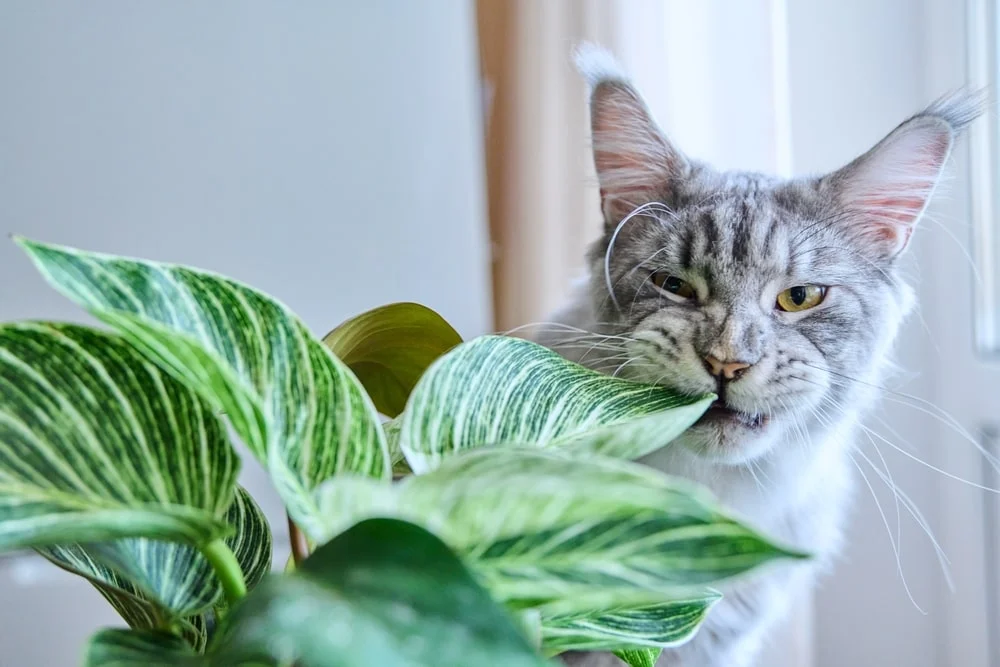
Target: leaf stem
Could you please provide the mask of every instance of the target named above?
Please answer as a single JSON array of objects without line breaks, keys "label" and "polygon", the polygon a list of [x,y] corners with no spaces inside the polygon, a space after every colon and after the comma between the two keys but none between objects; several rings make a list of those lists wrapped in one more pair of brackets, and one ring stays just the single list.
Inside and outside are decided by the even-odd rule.
[{"label": "leaf stem", "polygon": [[307,539],[289,515],[288,520],[289,537],[292,555],[296,568],[309,556],[309,547]]},{"label": "leaf stem", "polygon": [[233,605],[246,595],[247,589],[241,568],[233,553],[222,539],[215,539],[203,547],[201,551],[213,568],[221,583],[229,605]]}]

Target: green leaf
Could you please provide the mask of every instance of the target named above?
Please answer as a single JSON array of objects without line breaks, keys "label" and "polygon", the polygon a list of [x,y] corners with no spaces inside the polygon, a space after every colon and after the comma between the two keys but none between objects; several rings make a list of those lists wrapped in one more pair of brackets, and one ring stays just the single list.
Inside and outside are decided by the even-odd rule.
[{"label": "green leaf", "polygon": [[667,599],[702,593],[703,587],[743,573],[776,559],[802,555],[770,543],[746,526],[726,515],[706,491],[638,464],[601,457],[575,459],[559,452],[528,449],[490,449],[467,452],[452,458],[432,473],[408,478],[390,488],[361,478],[343,478],[319,488],[317,498],[327,520],[326,530],[312,537],[320,543],[357,519],[374,516],[392,516],[423,525],[435,533],[464,558],[495,597],[515,607],[539,607],[546,615],[657,604]]},{"label": "green leaf", "polygon": [[364,521],[316,550],[292,575],[270,578],[236,607],[208,654],[223,664],[266,659],[308,667],[369,667],[373,665],[405,665],[409,667],[467,667],[471,665],[503,665],[507,667],[540,667],[546,664],[520,634],[507,612],[495,603],[440,540],[419,527],[389,519]]},{"label": "green leaf", "polygon": [[662,649],[656,648],[640,648],[636,649],[622,649],[613,653],[624,662],[631,667],[655,667],[656,662],[662,652]]},{"label": "green leaf", "polygon": [[211,568],[195,549],[175,543],[158,542],[142,539],[128,539],[105,544],[52,547],[39,550],[42,555],[63,569],[88,579],[132,628],[167,631],[178,625],[185,625],[183,635],[194,648],[201,649],[207,640],[203,619],[185,621],[209,610],[222,593]]},{"label": "green leaf", "polygon": [[665,648],[683,644],[692,638],[712,607],[722,597],[717,594],[708,594],[694,598],[635,608],[623,608],[604,611],[542,617],[542,645],[545,650],[553,654],[571,650],[584,651],[614,651],[625,647],[644,648]]},{"label": "green leaf", "polygon": [[[202,614],[222,604],[222,589],[209,563],[196,549],[182,544],[135,538],[100,544],[56,546],[37,549],[39,553],[63,569],[87,578],[112,605],[132,628],[143,630],[164,630],[179,626],[190,645],[199,650],[204,647],[206,639],[206,622]],[[239,561],[248,588],[254,588],[270,569],[272,545],[271,534],[262,512],[246,491],[240,486],[224,520],[237,531],[224,541]]]},{"label": "green leaf", "polygon": [[19,240],[47,280],[58,290],[119,331],[130,342],[176,378],[203,396],[216,409],[226,413],[236,432],[260,460],[266,464],[291,516],[304,528],[317,518],[308,493],[316,484],[342,471],[388,479],[390,474],[389,457],[376,410],[350,370],[317,341],[287,307],[268,296],[236,281],[185,267],[126,259]]},{"label": "green leaf", "polygon": [[0,551],[60,543],[105,541],[128,537],[146,537],[202,545],[227,532],[222,516],[232,500],[239,462],[220,422],[198,396],[168,376],[119,337],[80,326],[27,323],[0,325],[0,459]]},{"label": "green leaf", "polygon": [[355,374],[367,391],[379,412],[394,419],[403,411],[410,393],[428,367],[442,355],[462,342],[461,336],[435,311],[415,303],[394,303],[368,311],[343,323],[327,335],[323,341]]},{"label": "green leaf", "polygon": [[230,548],[240,566],[248,590],[255,588],[272,569],[273,542],[271,531],[265,515],[259,506],[245,489],[238,487],[238,491],[232,504],[227,511],[226,522],[235,528],[235,533],[225,540],[226,545]]},{"label": "green leaf", "polygon": [[209,667],[208,663],[179,638],[164,632],[138,631],[107,629],[96,633],[89,641],[84,660],[84,667]]},{"label": "green leaf", "polygon": [[510,444],[565,449],[579,453],[594,453],[633,460],[664,446],[695,422],[714,400],[714,396],[684,397],[662,386],[640,384],[607,376],[569,361],[550,350],[527,340],[487,335],[458,347],[433,364],[414,389],[400,425],[400,446],[411,468],[419,475],[438,466],[448,456],[468,449]]}]

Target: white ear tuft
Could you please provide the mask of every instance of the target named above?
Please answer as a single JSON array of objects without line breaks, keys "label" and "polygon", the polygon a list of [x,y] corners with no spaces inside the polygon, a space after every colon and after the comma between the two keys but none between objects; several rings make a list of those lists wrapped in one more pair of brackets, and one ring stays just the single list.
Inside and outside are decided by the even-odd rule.
[{"label": "white ear tuft", "polygon": [[989,90],[985,88],[977,90],[966,88],[962,88],[939,98],[919,115],[938,117],[948,124],[956,135],[961,133],[974,121],[986,111],[989,105]]},{"label": "white ear tuft", "polygon": [[587,82],[591,90],[595,89],[601,82],[615,82],[628,83],[628,77],[610,51],[594,43],[585,42],[578,45],[574,55],[574,61],[578,70]]}]

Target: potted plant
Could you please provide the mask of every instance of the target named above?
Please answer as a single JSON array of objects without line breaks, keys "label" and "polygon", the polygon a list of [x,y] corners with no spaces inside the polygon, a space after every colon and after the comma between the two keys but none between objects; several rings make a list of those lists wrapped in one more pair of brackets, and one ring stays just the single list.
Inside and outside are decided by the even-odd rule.
[{"label": "potted plant", "polygon": [[[711,586],[777,559],[803,557],[766,539],[725,513],[704,490],[629,461],[666,445],[699,417],[714,397],[691,397],[594,373],[526,340],[488,335],[465,343],[439,315],[417,304],[394,304],[360,315],[318,340],[284,304],[246,285],[200,270],[97,254],[17,239],[50,284],[103,323],[103,329],[44,321],[0,324],[0,550],[32,548],[57,565],[90,581],[130,627],[99,631],[85,648],[85,665],[536,666],[567,650],[615,651],[630,665],[652,665],[661,648],[690,639],[719,596]],[[272,538],[267,522],[249,493],[235,483],[240,463],[230,432],[265,466],[288,511],[294,557],[283,574],[271,574]]]}]

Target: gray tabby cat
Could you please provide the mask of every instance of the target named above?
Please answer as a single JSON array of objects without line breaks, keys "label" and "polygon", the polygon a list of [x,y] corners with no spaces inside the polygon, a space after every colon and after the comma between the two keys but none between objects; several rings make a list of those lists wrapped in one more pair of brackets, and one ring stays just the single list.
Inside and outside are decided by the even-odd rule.
[{"label": "gray tabby cat", "polygon": [[[838,171],[820,177],[785,180],[755,173],[721,173],[680,153],[657,127],[640,96],[606,52],[587,47],[577,61],[590,84],[593,149],[606,227],[588,255],[589,278],[577,286],[568,304],[551,319],[564,325],[538,336],[540,342],[592,368],[693,393],[715,392],[720,399],[681,439],[646,459],[654,467],[705,484],[729,507],[769,535],[818,556],[808,565],[777,567],[724,587],[724,598],[691,643],[666,651],[658,664],[676,667],[741,667],[752,665],[767,632],[781,619],[793,597],[837,551],[852,483],[850,455],[860,417],[871,407],[896,332],[915,299],[898,273],[897,262],[934,189],[957,135],[982,112],[982,97],[968,94],[948,96],[901,124],[876,146]],[[621,664],[609,656],[583,654],[564,658],[573,665]]]}]

